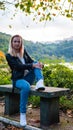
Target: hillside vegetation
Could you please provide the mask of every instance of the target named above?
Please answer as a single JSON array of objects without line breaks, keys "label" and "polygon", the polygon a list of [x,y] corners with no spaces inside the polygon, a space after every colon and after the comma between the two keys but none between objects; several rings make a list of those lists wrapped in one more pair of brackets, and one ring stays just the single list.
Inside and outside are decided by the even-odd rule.
[{"label": "hillside vegetation", "polygon": [[[38,60],[42,60],[40,59],[44,60],[45,58],[45,61],[49,62],[49,59],[51,63],[51,60],[55,60],[55,59],[60,61],[65,60],[67,62],[72,62],[73,60],[73,40],[67,40],[59,41],[51,43],[47,42],[46,44],[46,41],[43,45],[43,43],[36,42],[36,44],[31,41],[28,41],[24,40],[24,44],[27,51],[28,49],[29,55],[30,53],[32,57]],[[11,36],[4,33],[1,33],[0,31],[0,51],[3,51],[5,53],[7,52],[8,48],[9,41]]]}]

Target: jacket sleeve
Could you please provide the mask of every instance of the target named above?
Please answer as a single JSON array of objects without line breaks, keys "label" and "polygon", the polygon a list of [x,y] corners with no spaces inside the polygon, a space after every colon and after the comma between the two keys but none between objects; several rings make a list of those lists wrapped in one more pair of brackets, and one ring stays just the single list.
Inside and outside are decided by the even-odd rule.
[{"label": "jacket sleeve", "polygon": [[17,70],[21,71],[19,70],[32,69],[33,68],[32,63],[22,64],[20,63],[18,58],[16,57],[11,56],[10,54],[6,54],[6,59],[11,69],[14,70],[14,69]]}]

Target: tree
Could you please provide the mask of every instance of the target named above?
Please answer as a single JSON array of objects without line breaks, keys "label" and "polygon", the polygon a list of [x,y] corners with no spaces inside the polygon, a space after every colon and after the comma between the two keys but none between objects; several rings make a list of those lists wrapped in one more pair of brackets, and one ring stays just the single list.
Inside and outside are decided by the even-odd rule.
[{"label": "tree", "polygon": [[0,64],[4,62],[5,62],[5,55],[1,50],[0,52]]},{"label": "tree", "polygon": [[3,52],[1,50],[0,53],[0,58],[4,58],[5,60],[5,56]]},{"label": "tree", "polygon": [[6,3],[11,4],[14,4],[15,7],[20,9],[21,10],[26,13],[26,15],[30,14],[28,15],[32,14],[34,15],[33,19],[34,21],[37,17],[38,15],[39,17],[38,16],[39,20],[39,21],[48,20],[50,20],[54,17],[58,15],[62,15],[69,18],[73,20],[73,0],[13,0],[13,1],[12,3],[10,2],[5,1],[1,2],[0,3],[0,9],[5,9],[5,5]]}]

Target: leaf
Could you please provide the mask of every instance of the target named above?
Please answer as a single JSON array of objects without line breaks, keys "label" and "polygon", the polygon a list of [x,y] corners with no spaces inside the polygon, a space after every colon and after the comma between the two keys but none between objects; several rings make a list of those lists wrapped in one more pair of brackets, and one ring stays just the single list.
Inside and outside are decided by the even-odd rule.
[{"label": "leaf", "polygon": [[9,28],[12,28],[11,24],[10,26],[9,24]]},{"label": "leaf", "polygon": [[65,12],[69,13],[69,10],[66,9]]},{"label": "leaf", "polygon": [[68,0],[68,2],[71,2],[71,0]]},{"label": "leaf", "polygon": [[3,52],[1,50],[0,52],[0,58],[3,57],[1,58],[5,58],[5,56]]},{"label": "leaf", "polygon": [[68,13],[66,16],[66,17],[71,18],[71,14]]},{"label": "leaf", "polygon": [[16,4],[15,5],[16,9],[19,5],[19,3],[18,3]]}]

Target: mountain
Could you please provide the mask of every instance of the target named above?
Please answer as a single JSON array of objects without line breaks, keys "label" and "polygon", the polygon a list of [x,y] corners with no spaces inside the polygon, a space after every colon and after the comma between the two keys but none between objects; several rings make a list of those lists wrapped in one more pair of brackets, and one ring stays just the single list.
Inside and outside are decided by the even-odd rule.
[{"label": "mountain", "polygon": [[6,52],[8,49],[8,45],[10,37],[10,35],[3,33],[0,32],[0,49],[1,51]]},{"label": "mountain", "polygon": [[[58,59],[62,58],[63,59],[67,62],[73,62],[73,37],[59,41],[51,42],[52,43],[47,42],[43,43],[38,42],[34,43],[32,41],[28,41],[24,40],[24,45],[26,49],[32,57],[36,59],[36,60],[45,59],[43,60],[48,59],[52,59],[53,57],[53,59],[57,58]],[[9,42],[11,36],[4,33],[1,33],[0,31],[0,50],[4,52],[5,53],[7,53]]]},{"label": "mountain", "polygon": [[69,41],[72,40],[73,42],[73,36],[70,37],[65,40]]}]

